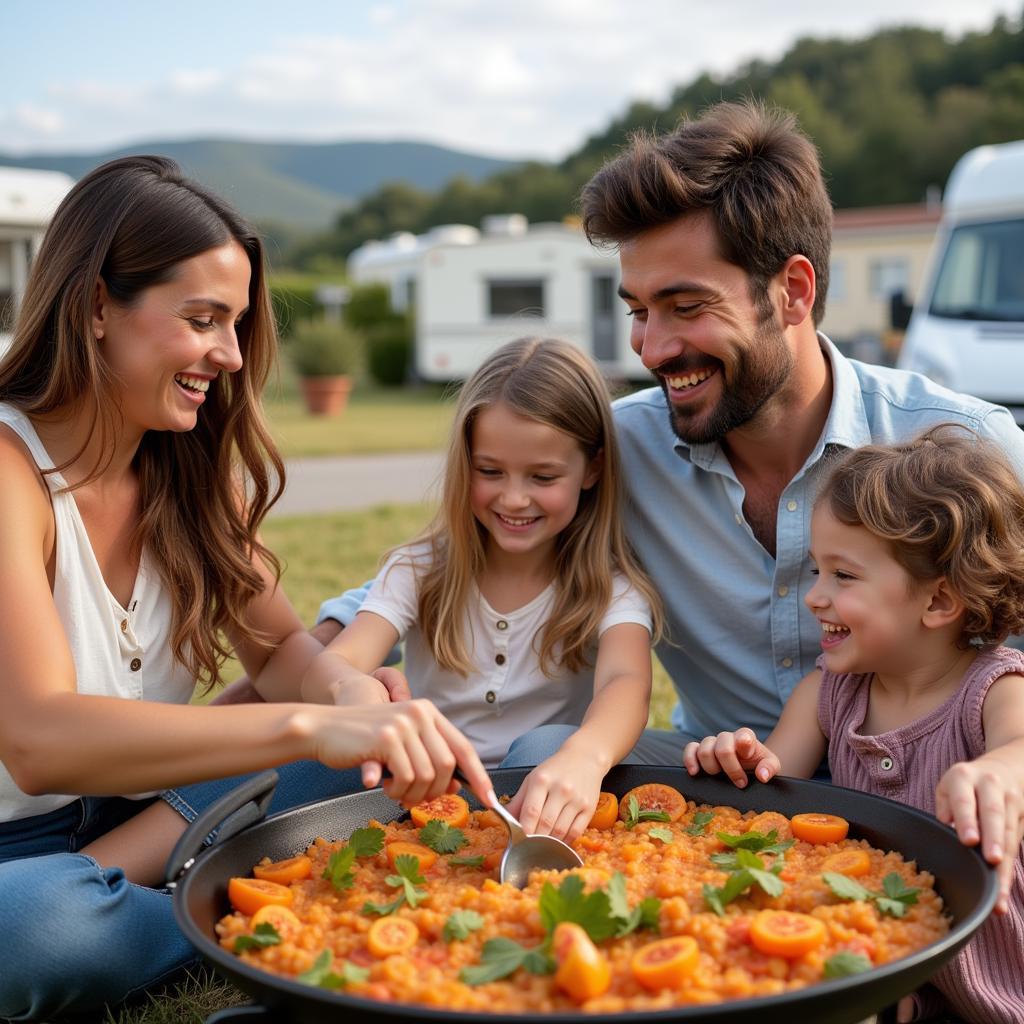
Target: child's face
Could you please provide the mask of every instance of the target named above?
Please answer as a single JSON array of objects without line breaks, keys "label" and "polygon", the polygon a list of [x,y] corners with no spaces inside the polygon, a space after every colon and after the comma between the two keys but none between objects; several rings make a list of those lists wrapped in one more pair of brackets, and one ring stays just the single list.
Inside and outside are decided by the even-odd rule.
[{"label": "child's face", "polygon": [[517,414],[500,401],[477,414],[471,433],[471,481],[470,499],[472,511],[499,549],[510,554],[542,553],[554,548],[555,539],[574,519],[582,490],[593,486],[599,475],[599,463],[589,461],[575,439],[552,427]]},{"label": "child's face", "polygon": [[822,625],[821,642],[827,668],[835,673],[896,672],[912,667],[920,652],[916,642],[927,632],[921,620],[931,600],[931,589],[914,581],[893,557],[888,544],[861,526],[849,526],[836,519],[825,501],[816,507],[812,517],[810,554],[816,565],[817,579],[804,601]]}]

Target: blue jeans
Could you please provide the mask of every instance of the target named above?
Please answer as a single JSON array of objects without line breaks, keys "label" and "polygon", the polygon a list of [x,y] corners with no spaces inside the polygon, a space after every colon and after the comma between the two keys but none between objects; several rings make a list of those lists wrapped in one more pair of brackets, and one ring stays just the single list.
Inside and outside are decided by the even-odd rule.
[{"label": "blue jeans", "polygon": [[[47,814],[0,824],[0,941],[8,954],[0,965],[0,1017],[28,1020],[96,1008],[119,1001],[174,974],[197,959],[197,954],[175,925],[169,891],[128,883],[119,867],[104,868],[78,850],[147,807],[151,801],[85,797]],[[280,778],[269,813],[362,788],[359,770],[333,771],[316,762],[298,762],[278,768]],[[162,797],[188,821],[249,775],[168,790]]]}]

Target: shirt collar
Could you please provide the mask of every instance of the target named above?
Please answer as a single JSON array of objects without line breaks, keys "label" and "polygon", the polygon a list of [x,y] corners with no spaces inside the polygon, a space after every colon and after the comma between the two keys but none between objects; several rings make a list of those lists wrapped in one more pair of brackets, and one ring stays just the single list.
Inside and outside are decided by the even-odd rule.
[{"label": "shirt collar", "polygon": [[[859,380],[850,362],[824,333],[818,332],[819,344],[832,369],[832,398],[828,416],[822,434],[805,464],[805,469],[818,461],[829,447],[855,448],[870,444],[872,439]],[[728,461],[717,442],[690,444],[677,438],[673,447],[679,456],[707,471],[717,471],[732,475]]]}]

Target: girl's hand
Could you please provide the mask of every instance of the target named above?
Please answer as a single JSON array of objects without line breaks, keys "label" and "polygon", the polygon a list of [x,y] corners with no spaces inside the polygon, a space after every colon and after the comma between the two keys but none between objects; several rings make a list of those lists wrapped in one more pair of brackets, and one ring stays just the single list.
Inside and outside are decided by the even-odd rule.
[{"label": "girl's hand", "polygon": [[486,805],[492,786],[488,775],[471,744],[428,700],[411,700],[398,703],[351,706],[344,709],[324,709],[328,714],[318,717],[315,756],[329,766],[340,768],[352,767],[363,762],[376,762],[363,767],[363,782],[368,788],[380,783],[382,764],[391,775],[382,786],[389,797],[408,807],[461,788],[452,776],[457,765],[475,793]]},{"label": "girl's hand", "polygon": [[766,782],[779,772],[781,766],[778,757],[759,741],[751,729],[742,728],[734,732],[722,732],[715,736],[707,736],[699,743],[690,741],[683,750],[683,764],[691,775],[696,775],[702,769],[709,774],[717,774],[722,770],[738,788],[744,788],[748,782],[746,772],[752,768],[758,781]]},{"label": "girl's hand", "polygon": [[604,771],[596,766],[592,757],[563,748],[532,770],[508,805],[508,811],[518,818],[526,834],[549,834],[571,844],[581,835],[589,823],[597,804]]},{"label": "girl's hand", "polygon": [[338,706],[351,706],[371,704],[387,704],[391,703],[389,692],[386,686],[373,676],[351,676],[333,688],[334,704]]},{"label": "girl's hand", "polygon": [[1000,890],[994,911],[1003,915],[1009,911],[1009,897],[1014,868],[1024,831],[1024,800],[1014,767],[995,757],[984,755],[974,761],[956,763],[945,772],[936,789],[936,817],[942,822],[953,826],[961,842],[969,846],[981,843],[983,855],[988,863],[998,866]]}]

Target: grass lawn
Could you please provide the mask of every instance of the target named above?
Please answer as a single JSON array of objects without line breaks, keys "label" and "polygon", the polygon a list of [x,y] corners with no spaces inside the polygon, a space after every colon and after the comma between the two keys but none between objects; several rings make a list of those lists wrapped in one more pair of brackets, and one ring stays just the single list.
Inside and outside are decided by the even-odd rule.
[{"label": "grass lawn", "polygon": [[[427,523],[431,510],[427,505],[415,506],[384,506],[367,512],[281,518],[266,521],[263,538],[284,564],[284,587],[304,622],[313,623],[321,600],[372,577],[384,550],[413,536]],[[95,1017],[96,1024],[201,1024],[214,1010],[246,1000],[237,990],[223,982],[206,978],[191,979],[129,1007],[119,1007]],[[655,685],[650,724],[668,728],[668,715],[673,702],[672,688],[664,671],[655,662]],[[235,665],[230,673],[232,677],[240,671]]]}]

